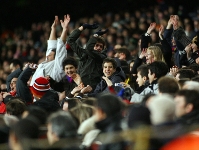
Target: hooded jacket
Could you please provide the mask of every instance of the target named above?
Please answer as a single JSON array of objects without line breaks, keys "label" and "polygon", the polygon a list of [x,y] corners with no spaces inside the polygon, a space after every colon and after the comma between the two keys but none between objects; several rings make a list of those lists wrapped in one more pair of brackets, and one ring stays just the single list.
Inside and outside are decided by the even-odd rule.
[{"label": "hooded jacket", "polygon": [[77,54],[79,58],[78,73],[79,74],[80,74],[82,80],[85,86],[88,85],[90,85],[94,90],[96,86],[100,81],[100,79],[103,74],[102,70],[102,66],[103,60],[107,57],[106,53],[106,49],[101,52],[94,50],[94,47],[97,41],[98,40],[94,37],[90,38],[88,42],[87,41],[86,49],[83,48],[79,46],[76,42],[76,41],[79,37],[81,33],[82,32],[78,29],[76,29],[70,34],[67,41],[73,51]]},{"label": "hooded jacket", "polygon": [[[121,87],[116,85],[115,83],[117,83],[124,82],[125,80],[125,75],[123,70],[119,67],[117,67],[115,72],[109,77],[108,76],[109,80],[111,80],[113,84],[112,86],[115,92],[117,93],[123,88]],[[97,85],[93,93],[89,93],[88,96],[94,97],[95,96],[99,93],[105,92],[104,93],[110,92],[109,91],[109,87],[107,85],[106,81],[103,79],[101,79],[100,83]]]}]

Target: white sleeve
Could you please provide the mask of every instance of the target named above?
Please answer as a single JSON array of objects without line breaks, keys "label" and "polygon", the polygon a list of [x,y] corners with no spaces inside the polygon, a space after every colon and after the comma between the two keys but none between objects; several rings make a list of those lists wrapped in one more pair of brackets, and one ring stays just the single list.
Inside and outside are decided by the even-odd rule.
[{"label": "white sleeve", "polygon": [[48,56],[52,50],[57,48],[57,40],[48,40],[47,43],[48,44],[47,47],[46,56]]},{"label": "white sleeve", "polygon": [[62,64],[64,60],[67,56],[66,43],[64,44],[62,40],[58,38],[57,43],[56,53],[55,58],[54,66],[50,76],[56,81],[59,82],[64,76],[65,75],[64,72],[62,65]]}]

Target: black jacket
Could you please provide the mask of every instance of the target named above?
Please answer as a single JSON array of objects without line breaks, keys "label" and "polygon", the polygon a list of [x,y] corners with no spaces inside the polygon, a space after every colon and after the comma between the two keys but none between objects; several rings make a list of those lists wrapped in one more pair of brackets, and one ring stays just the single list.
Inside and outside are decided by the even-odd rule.
[{"label": "black jacket", "polygon": [[27,86],[27,81],[28,81],[32,74],[33,69],[32,71],[32,69],[28,67],[29,68],[27,68],[21,72],[20,76],[18,77],[16,85],[17,95],[18,96],[22,98],[22,100],[26,101],[27,104],[32,103],[33,99],[33,97],[31,93],[28,84]]},{"label": "black jacket", "polygon": [[[112,81],[114,90],[117,94],[122,88],[123,87],[117,86],[114,84],[117,83],[124,82],[125,80],[125,75],[123,71],[119,66],[118,68],[117,66],[116,71],[108,78]],[[99,84],[98,83],[93,93],[89,93],[88,96],[93,97],[97,95],[99,93],[106,92],[104,93],[109,92],[109,89],[105,80],[103,79],[102,78]]]},{"label": "black jacket", "polygon": [[[113,132],[122,131],[122,127],[121,126],[123,117],[118,113],[119,114],[116,114],[103,120],[98,122],[95,124],[96,128],[100,130],[101,131],[99,135],[102,133],[109,133]],[[109,140],[111,139],[113,142],[109,144],[103,144],[103,141],[102,143],[102,145],[100,145],[99,150],[121,150],[126,149],[127,143],[123,141],[115,143],[114,142],[114,138],[113,136],[109,137],[111,136],[106,136],[107,140]],[[103,139],[104,142],[105,140],[106,142],[106,139]]]},{"label": "black jacket", "polygon": [[61,108],[58,102],[59,101],[59,97],[57,93],[55,91],[51,90],[50,90],[46,92],[41,99],[33,103],[33,105],[39,106],[40,107],[44,109],[47,113],[51,113],[56,111],[60,109],[61,109]]},{"label": "black jacket", "polygon": [[10,86],[11,80],[14,78],[18,78],[22,71],[19,67],[18,69],[17,69],[8,75],[6,79],[7,91],[8,92],[10,92],[11,91]]},{"label": "black jacket", "polygon": [[189,125],[198,124],[199,122],[199,110],[194,110],[196,111],[193,111],[185,115],[184,115],[176,120],[177,123],[183,125]]},{"label": "black jacket", "polygon": [[99,52],[94,50],[94,45],[95,45],[97,41],[95,37],[90,38],[88,42],[87,41],[86,49],[84,49],[76,43],[76,41],[79,37],[81,33],[82,32],[78,29],[75,29],[69,36],[67,42],[70,46],[73,51],[77,54],[79,58],[78,73],[79,74],[80,74],[82,80],[85,86],[88,85],[90,85],[94,90],[96,86],[100,81],[103,74],[102,70],[102,66],[103,60],[107,57],[106,52],[106,50],[105,50],[100,53]]}]

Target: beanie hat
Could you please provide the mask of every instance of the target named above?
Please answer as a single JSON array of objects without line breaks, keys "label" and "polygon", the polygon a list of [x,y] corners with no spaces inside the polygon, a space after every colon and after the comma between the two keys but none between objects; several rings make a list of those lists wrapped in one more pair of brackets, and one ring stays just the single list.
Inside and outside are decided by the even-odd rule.
[{"label": "beanie hat", "polygon": [[49,81],[45,78],[44,77],[40,77],[36,79],[32,87],[30,88],[33,95],[39,98],[40,98],[50,89],[50,85]]}]

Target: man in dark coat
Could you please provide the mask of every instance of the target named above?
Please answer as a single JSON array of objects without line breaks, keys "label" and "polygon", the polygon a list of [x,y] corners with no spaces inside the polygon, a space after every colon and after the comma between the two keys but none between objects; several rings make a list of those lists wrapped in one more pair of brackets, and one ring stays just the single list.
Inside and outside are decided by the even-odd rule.
[{"label": "man in dark coat", "polygon": [[88,42],[87,41],[86,49],[83,48],[76,43],[76,41],[79,37],[84,29],[94,29],[98,28],[98,25],[96,24],[91,25],[89,24],[83,24],[83,25],[73,31],[69,36],[67,41],[72,50],[78,55],[79,59],[78,73],[82,79],[84,86],[90,85],[93,88],[91,89],[95,89],[96,85],[100,82],[102,74],[102,71],[101,66],[103,61],[106,57],[105,42],[104,38],[100,35],[102,35],[108,31],[109,30],[102,31],[100,30],[90,38]]}]

